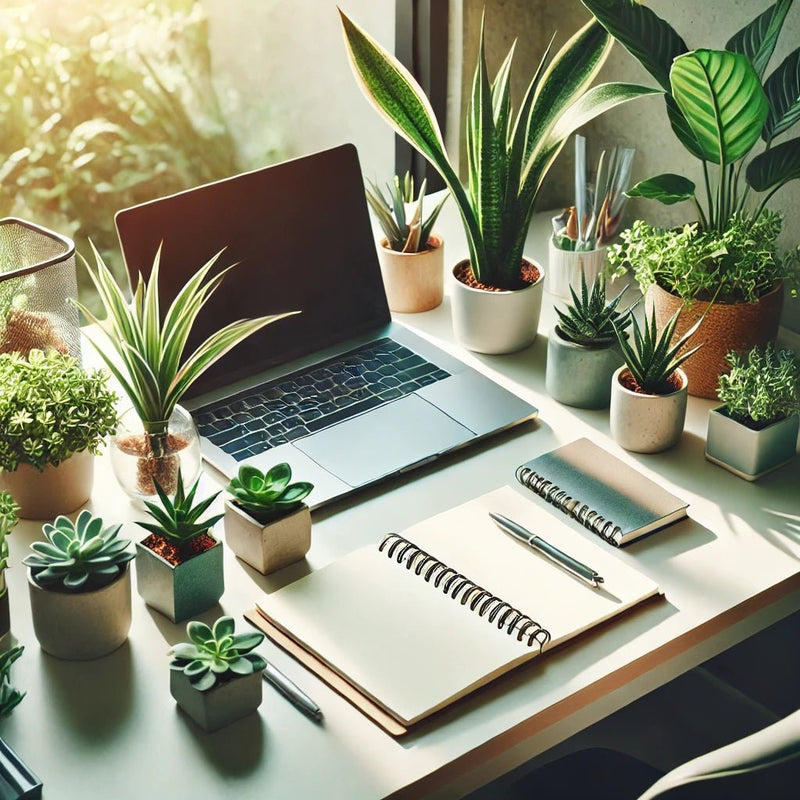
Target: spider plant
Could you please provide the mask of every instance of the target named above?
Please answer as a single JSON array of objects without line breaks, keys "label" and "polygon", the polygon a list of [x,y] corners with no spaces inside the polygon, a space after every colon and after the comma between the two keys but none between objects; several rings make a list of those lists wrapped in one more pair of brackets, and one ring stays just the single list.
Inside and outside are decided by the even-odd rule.
[{"label": "spider plant", "polygon": [[440,173],[457,204],[466,233],[472,272],[479,283],[501,289],[520,289],[522,253],[537,194],[546,174],[568,137],[578,128],[606,110],[628,100],[657,90],[629,84],[604,84],[587,89],[608,55],[612,40],[597,22],[588,23],[552,57],[550,43],[515,114],[510,100],[510,77],[514,52],[513,45],[491,83],[487,71],[482,23],[477,63],[465,121],[469,180],[463,185],[446,152],[443,139],[429,101],[418,83],[401,63],[340,11],[350,64],[365,96],[398,134],[408,140]]}]

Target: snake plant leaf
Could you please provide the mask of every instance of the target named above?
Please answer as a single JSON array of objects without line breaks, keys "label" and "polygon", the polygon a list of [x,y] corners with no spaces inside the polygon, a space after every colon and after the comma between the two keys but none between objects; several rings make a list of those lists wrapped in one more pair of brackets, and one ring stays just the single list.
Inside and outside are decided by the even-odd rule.
[{"label": "snake plant leaf", "polygon": [[697,50],[678,57],[673,64],[670,76],[672,95],[700,145],[705,161],[725,165],[733,163],[748,153],[759,137],[768,112],[768,102],[756,73],[746,56],[725,51]]},{"label": "snake plant leaf", "polygon": [[746,178],[749,185],[756,191],[763,192],[778,189],[789,181],[800,178],[800,136],[782,143],[756,156],[748,165],[746,172]]},{"label": "snake plant leaf", "polygon": [[696,188],[694,183],[689,179],[679,175],[670,173],[665,173],[641,181],[629,189],[625,194],[629,197],[640,197],[657,200],[664,204],[669,205],[692,198]]},{"label": "snake plant leaf", "polygon": [[583,5],[590,11],[605,29],[631,53],[660,85],[665,91],[670,89],[669,73],[673,60],[678,56],[688,51],[688,47],[678,33],[664,20],[647,7],[636,0],[582,0]]},{"label": "snake plant leaf", "polygon": [[764,87],[769,103],[769,112],[762,133],[762,137],[767,143],[788,129],[800,119],[800,47],[785,59],[766,80]]},{"label": "snake plant leaf", "polygon": [[787,14],[794,0],[779,0],[742,29],[732,36],[726,45],[726,50],[745,55],[750,61],[759,77],[763,76],[769,61],[773,53]]}]

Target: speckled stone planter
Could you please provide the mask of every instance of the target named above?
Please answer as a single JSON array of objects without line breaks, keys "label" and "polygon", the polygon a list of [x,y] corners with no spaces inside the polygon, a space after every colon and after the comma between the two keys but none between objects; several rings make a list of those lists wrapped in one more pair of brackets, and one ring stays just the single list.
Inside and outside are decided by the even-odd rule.
[{"label": "speckled stone planter", "polygon": [[207,732],[215,731],[253,712],[260,706],[262,699],[262,676],[260,671],[244,676],[238,677],[204,692],[196,690],[182,671],[170,669],[170,693],[186,714]]}]

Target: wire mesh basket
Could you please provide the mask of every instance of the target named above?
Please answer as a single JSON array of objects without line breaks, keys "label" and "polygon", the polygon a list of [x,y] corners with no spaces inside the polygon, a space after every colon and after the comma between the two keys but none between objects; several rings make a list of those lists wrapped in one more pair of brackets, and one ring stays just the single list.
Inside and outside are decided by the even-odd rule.
[{"label": "wire mesh basket", "polygon": [[10,217],[0,220],[0,353],[19,352],[26,356],[32,349],[53,349],[80,359],[80,340],[78,310],[69,299],[77,299],[77,282],[74,243],[66,237],[26,221]]}]

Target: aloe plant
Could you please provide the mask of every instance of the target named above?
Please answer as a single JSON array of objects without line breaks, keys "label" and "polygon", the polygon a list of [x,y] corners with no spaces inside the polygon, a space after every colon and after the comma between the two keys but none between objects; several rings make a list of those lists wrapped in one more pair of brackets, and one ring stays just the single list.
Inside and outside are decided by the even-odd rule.
[{"label": "aloe plant", "polygon": [[261,522],[286,515],[300,507],[303,501],[313,489],[313,484],[303,481],[291,483],[292,471],[288,463],[282,462],[272,467],[265,473],[251,465],[242,465],[227,487],[235,503]]},{"label": "aloe plant", "polygon": [[510,98],[510,80],[514,51],[513,45],[491,83],[488,75],[482,23],[478,57],[465,122],[469,180],[463,185],[446,152],[443,139],[429,101],[416,81],[400,62],[340,11],[343,30],[351,66],[365,96],[396,132],[410,142],[439,172],[457,204],[465,230],[473,275],[480,283],[502,289],[515,289],[523,285],[521,278],[522,254],[538,191],[549,169],[571,133],[601,113],[628,100],[657,90],[630,84],[604,84],[588,89],[607,56],[613,41],[596,21],[583,26],[553,57],[548,46],[515,115]]},{"label": "aloe plant", "polygon": [[622,332],[629,326],[632,312],[636,304],[631,304],[625,311],[619,312],[617,308],[628,287],[627,284],[612,301],[607,302],[606,296],[605,281],[599,276],[594,282],[590,291],[587,285],[585,275],[582,271],[580,297],[570,285],[572,302],[563,310],[556,307],[555,310],[559,320],[558,329],[563,336],[572,342],[586,346],[602,347],[616,341],[616,330]]},{"label": "aloe plant", "polygon": [[[775,144],[775,140],[800,120],[800,48],[793,50],[767,78],[763,79],[793,0],[779,0],[729,39],[724,50],[697,49],[692,52],[674,29],[650,9],[634,0],[581,0],[597,19],[642,65],[664,90],[669,122],[682,145],[702,163],[705,186],[705,209],[698,198],[695,183],[685,177],[668,172],[642,181],[628,192],[629,196],[649,197],[668,204],[691,199],[695,204],[702,230],[723,231],[732,215],[746,213],[750,219],[757,220],[771,197],[788,182],[800,177],[800,137]],[[751,190],[763,195],[753,208],[747,207]],[[752,155],[759,138],[765,143],[762,152]],[[717,165],[713,178],[710,165]]]}]

